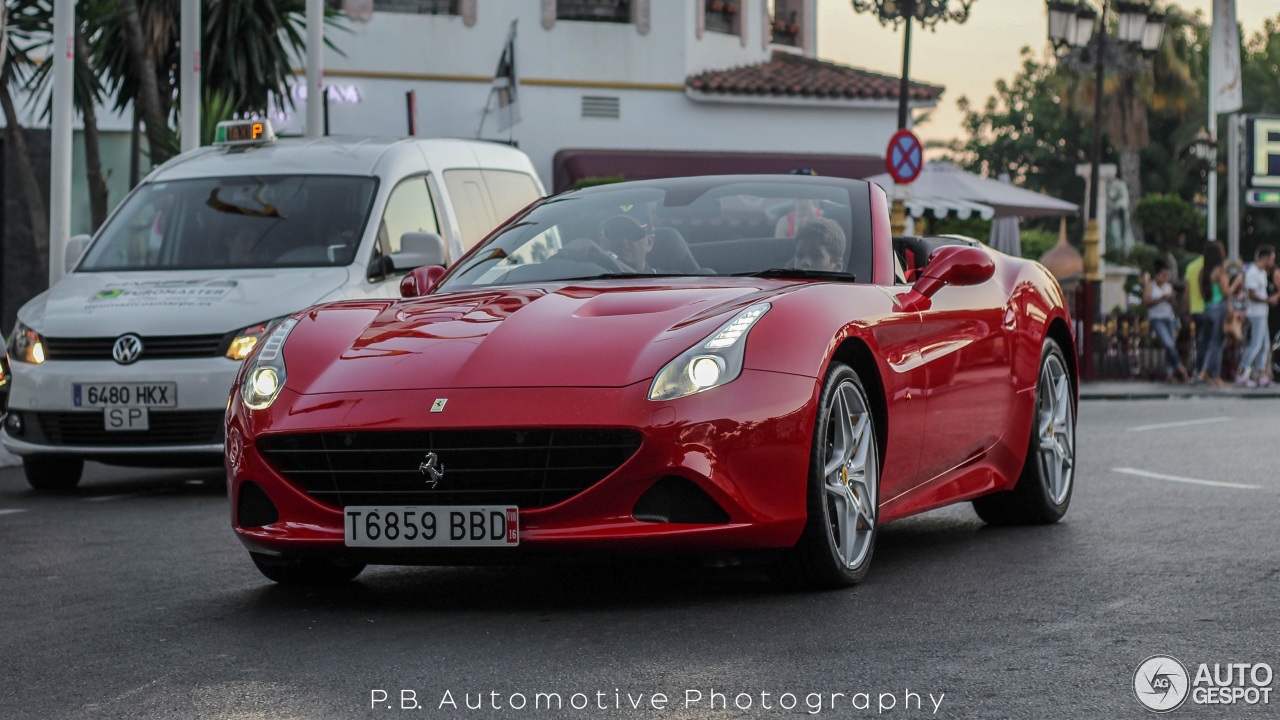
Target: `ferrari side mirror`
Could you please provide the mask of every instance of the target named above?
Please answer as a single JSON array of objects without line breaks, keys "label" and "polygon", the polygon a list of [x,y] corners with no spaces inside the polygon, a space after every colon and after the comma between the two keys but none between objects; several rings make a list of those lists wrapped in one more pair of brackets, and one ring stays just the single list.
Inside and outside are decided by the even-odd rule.
[{"label": "ferrari side mirror", "polygon": [[993,277],[995,266],[989,254],[977,247],[956,245],[940,247],[931,255],[927,264],[909,292],[898,300],[903,310],[916,311],[927,309],[930,304],[930,298],[946,285],[964,286],[980,284]]},{"label": "ferrari side mirror", "polygon": [[421,297],[427,294],[434,288],[446,271],[444,267],[436,265],[417,267],[404,276],[400,285],[401,296],[405,298]]}]

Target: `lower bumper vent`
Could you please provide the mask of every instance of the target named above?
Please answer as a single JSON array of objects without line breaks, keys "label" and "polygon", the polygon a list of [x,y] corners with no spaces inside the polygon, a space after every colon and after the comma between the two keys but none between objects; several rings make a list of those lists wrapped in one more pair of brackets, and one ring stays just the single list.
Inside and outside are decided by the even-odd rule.
[{"label": "lower bumper vent", "polygon": [[667,476],[655,483],[636,503],[633,509],[633,517],[637,520],[647,522],[693,524],[723,524],[729,522],[729,515],[710,496],[689,480],[675,476]]}]

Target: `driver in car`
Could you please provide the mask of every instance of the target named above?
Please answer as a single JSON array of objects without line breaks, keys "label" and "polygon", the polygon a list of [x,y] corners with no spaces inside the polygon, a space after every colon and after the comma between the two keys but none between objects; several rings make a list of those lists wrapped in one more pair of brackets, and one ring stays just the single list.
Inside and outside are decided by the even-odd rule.
[{"label": "driver in car", "polygon": [[607,218],[602,224],[600,243],[582,238],[571,242],[556,256],[562,258],[617,266],[616,272],[649,274],[659,272],[648,264],[648,256],[654,245],[653,227],[640,223],[628,215],[618,215]]},{"label": "driver in car", "polygon": [[842,272],[847,251],[847,240],[840,226],[835,222],[826,218],[812,218],[802,224],[796,234],[796,249],[790,265],[795,269],[830,272]]}]

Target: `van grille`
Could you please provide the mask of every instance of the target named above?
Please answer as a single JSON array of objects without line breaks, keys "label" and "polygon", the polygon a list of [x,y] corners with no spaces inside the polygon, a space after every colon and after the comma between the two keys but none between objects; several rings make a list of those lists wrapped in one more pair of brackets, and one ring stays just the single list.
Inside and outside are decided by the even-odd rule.
[{"label": "van grille", "polygon": [[[143,348],[139,360],[208,357],[220,356],[225,352],[224,346],[231,339],[226,335],[192,335],[188,336],[169,336],[141,337]],[[68,338],[47,338],[43,341],[46,359],[63,361],[74,360],[113,360],[112,349],[118,337]]]},{"label": "van grille", "polygon": [[220,410],[204,411],[174,411],[150,410],[148,416],[149,431],[106,431],[103,412],[72,412],[62,413],[40,412],[34,414],[47,441],[52,444],[79,445],[140,445],[145,446],[210,444],[223,442],[224,412]]}]

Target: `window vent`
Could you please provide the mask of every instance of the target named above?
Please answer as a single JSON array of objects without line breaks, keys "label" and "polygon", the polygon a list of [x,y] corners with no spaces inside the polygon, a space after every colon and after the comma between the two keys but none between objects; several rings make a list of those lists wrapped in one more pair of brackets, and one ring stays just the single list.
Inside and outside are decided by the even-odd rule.
[{"label": "window vent", "polygon": [[582,96],[582,118],[618,119],[620,115],[620,98],[616,97],[596,96]]}]

